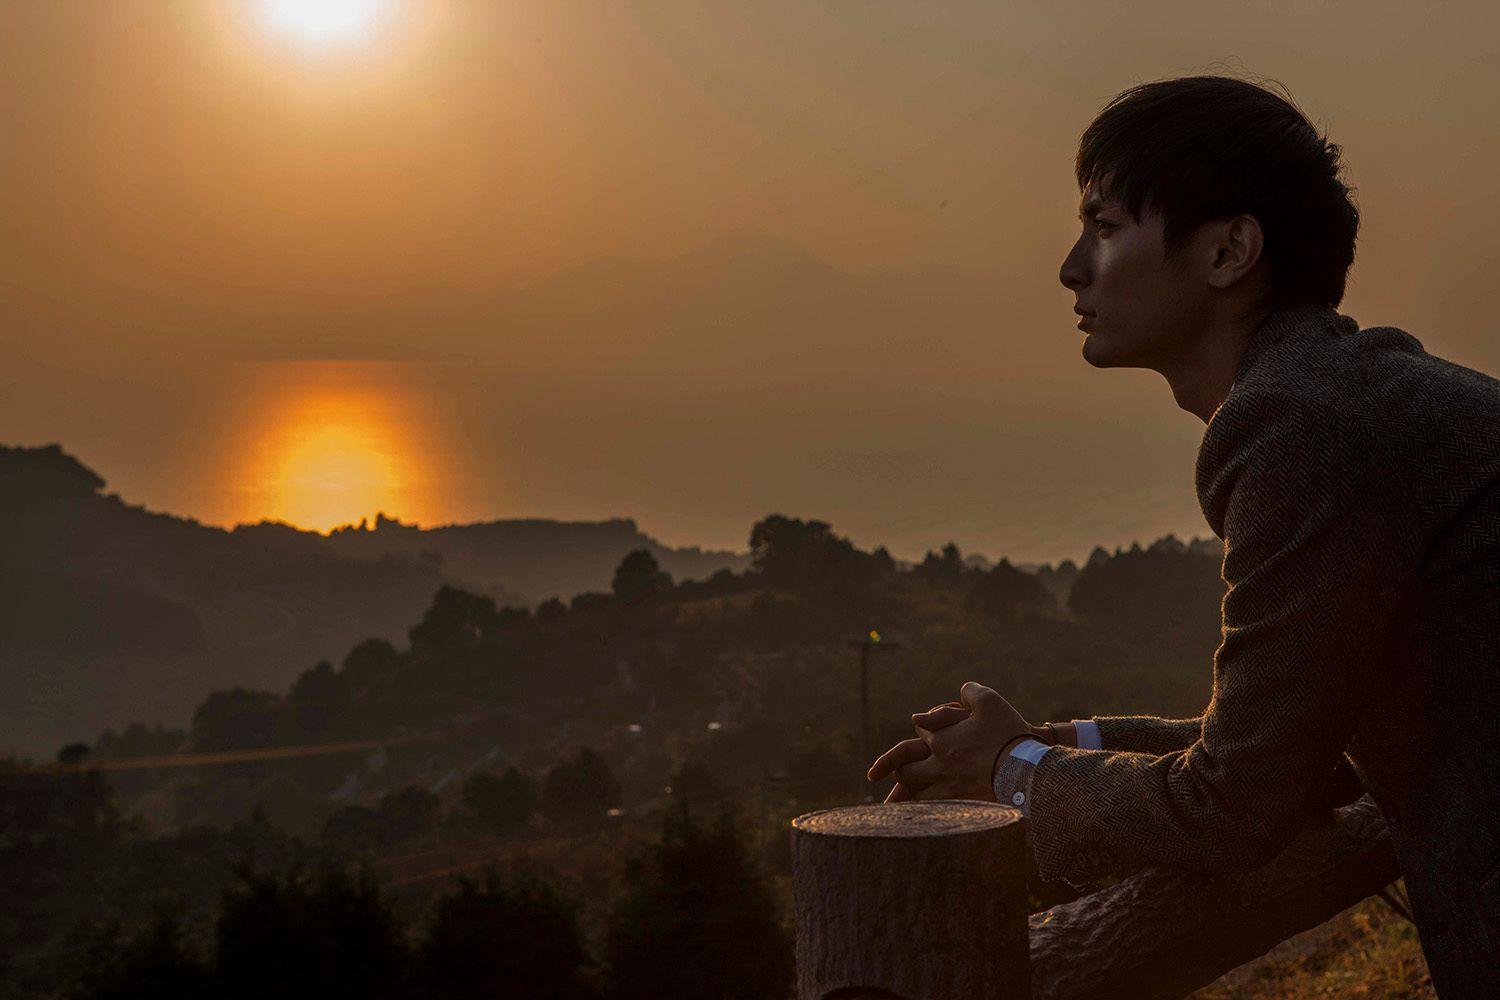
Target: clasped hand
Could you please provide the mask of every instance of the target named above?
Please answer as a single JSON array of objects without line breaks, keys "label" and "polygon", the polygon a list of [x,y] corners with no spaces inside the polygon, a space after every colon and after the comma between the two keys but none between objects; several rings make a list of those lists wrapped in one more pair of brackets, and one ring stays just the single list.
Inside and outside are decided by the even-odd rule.
[{"label": "clasped hand", "polygon": [[995,690],[970,680],[960,688],[960,701],[946,703],[912,716],[918,737],[900,742],[878,758],[867,771],[868,780],[878,781],[893,773],[898,780],[885,801],[963,799],[994,801],[993,777],[998,755],[1016,738],[1034,733],[1024,718]]}]

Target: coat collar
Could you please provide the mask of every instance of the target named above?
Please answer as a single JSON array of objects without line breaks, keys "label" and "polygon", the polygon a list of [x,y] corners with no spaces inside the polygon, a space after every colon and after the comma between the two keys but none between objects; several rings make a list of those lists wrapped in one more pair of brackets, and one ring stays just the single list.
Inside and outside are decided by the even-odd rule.
[{"label": "coat collar", "polygon": [[1289,339],[1345,336],[1358,332],[1358,323],[1353,318],[1339,314],[1335,308],[1326,306],[1301,306],[1271,312],[1262,321],[1249,338],[1230,391],[1243,380],[1248,371],[1270,346]]},{"label": "coat collar", "polygon": [[1239,443],[1234,440],[1234,427],[1225,427],[1221,415],[1238,387],[1244,384],[1247,375],[1272,345],[1295,340],[1313,340],[1352,335],[1359,331],[1357,320],[1340,314],[1333,307],[1298,307],[1274,311],[1267,315],[1252,333],[1238,366],[1236,377],[1227,394],[1206,425],[1197,458],[1195,480],[1201,508],[1210,527],[1219,538],[1223,539],[1225,506],[1228,500],[1226,489],[1233,477],[1224,474],[1230,456]]}]

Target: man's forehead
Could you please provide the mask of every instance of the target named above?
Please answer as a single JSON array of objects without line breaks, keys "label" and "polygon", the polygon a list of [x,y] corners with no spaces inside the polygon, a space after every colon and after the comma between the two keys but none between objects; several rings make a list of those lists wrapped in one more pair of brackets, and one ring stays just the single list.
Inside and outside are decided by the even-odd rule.
[{"label": "man's forehead", "polygon": [[1092,182],[1083,191],[1080,203],[1080,215],[1086,215],[1093,214],[1107,207],[1115,207],[1119,206],[1119,200],[1100,185]]}]

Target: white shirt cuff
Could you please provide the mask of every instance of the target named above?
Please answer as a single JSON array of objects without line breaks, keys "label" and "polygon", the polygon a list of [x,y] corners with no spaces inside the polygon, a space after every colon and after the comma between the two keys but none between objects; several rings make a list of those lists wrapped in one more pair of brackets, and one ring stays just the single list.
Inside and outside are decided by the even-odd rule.
[{"label": "white shirt cuff", "polygon": [[1036,765],[1051,747],[1035,739],[1026,738],[1012,748],[1000,762],[993,784],[997,802],[1017,807],[1023,815],[1029,816],[1031,784]]},{"label": "white shirt cuff", "polygon": [[1022,740],[1010,750],[1010,756],[1023,760],[1034,766],[1038,764],[1042,757],[1050,747],[1046,744],[1034,739],[1027,738]]},{"label": "white shirt cuff", "polygon": [[1077,745],[1078,749],[1098,750],[1102,749],[1102,740],[1097,722],[1090,720],[1072,720],[1077,736]]}]

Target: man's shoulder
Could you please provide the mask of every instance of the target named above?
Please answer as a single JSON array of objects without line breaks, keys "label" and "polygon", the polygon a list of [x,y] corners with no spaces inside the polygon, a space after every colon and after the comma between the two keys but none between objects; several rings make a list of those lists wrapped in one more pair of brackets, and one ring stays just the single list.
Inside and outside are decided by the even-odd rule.
[{"label": "man's shoulder", "polygon": [[1359,400],[1347,394],[1319,393],[1303,381],[1280,384],[1253,384],[1238,386],[1213,415],[1199,451],[1196,466],[1196,489],[1205,516],[1215,533],[1224,539],[1231,504],[1238,498],[1241,507],[1266,509],[1299,498],[1330,497],[1332,485],[1347,485],[1367,468],[1369,423],[1359,418]]},{"label": "man's shoulder", "polygon": [[1225,401],[1230,417],[1270,405],[1273,413],[1284,413],[1288,418],[1329,411],[1353,415],[1365,409],[1400,382],[1403,372],[1422,378],[1441,377],[1418,338],[1395,327],[1377,327],[1360,330],[1352,322],[1332,333],[1326,328],[1308,328],[1261,346]]},{"label": "man's shoulder", "polygon": [[1262,347],[1209,422],[1199,451],[1196,474],[1199,498],[1211,526],[1221,536],[1229,494],[1247,480],[1260,492],[1299,491],[1310,494],[1391,495],[1451,494],[1456,485],[1483,482],[1500,474],[1500,380],[1427,353],[1415,336],[1395,327],[1375,327],[1336,335],[1287,336]]},{"label": "man's shoulder", "polygon": [[1492,416],[1500,411],[1500,379],[1429,353],[1418,338],[1394,325],[1360,328],[1352,318],[1330,313],[1335,318],[1319,317],[1258,346],[1226,402],[1231,424],[1235,415],[1271,405],[1273,414],[1318,420],[1333,416],[1354,427],[1365,423],[1389,430],[1406,421],[1438,430],[1441,423],[1456,423],[1469,416]]}]

